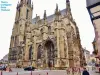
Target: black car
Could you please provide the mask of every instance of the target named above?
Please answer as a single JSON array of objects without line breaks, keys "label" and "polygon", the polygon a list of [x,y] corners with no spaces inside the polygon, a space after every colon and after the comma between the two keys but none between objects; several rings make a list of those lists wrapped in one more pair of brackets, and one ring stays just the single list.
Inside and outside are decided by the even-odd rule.
[{"label": "black car", "polygon": [[33,71],[37,68],[33,67],[27,67],[23,69],[26,71]]},{"label": "black car", "polygon": [[4,70],[5,71],[6,70],[6,66],[0,66],[0,70]]}]

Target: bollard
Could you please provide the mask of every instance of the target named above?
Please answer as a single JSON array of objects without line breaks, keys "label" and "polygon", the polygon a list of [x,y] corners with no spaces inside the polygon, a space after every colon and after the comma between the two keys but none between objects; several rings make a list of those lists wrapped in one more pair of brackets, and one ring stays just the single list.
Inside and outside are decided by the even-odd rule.
[{"label": "bollard", "polygon": [[47,74],[48,75],[48,71]]},{"label": "bollard", "polygon": [[18,75],[18,71],[17,74],[15,75]]},{"label": "bollard", "polygon": [[1,75],[3,75],[2,71],[1,70]]},{"label": "bollard", "polygon": [[30,75],[32,75],[32,70],[31,73]]}]

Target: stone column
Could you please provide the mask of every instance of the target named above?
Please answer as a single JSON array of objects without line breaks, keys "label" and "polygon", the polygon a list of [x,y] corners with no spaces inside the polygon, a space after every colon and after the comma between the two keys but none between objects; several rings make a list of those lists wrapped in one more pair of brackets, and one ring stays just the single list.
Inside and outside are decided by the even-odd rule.
[{"label": "stone column", "polygon": [[58,22],[57,24],[56,30],[57,36],[57,65],[55,66],[59,67],[60,63],[59,65],[60,59],[60,44],[59,40],[60,36],[59,33]]},{"label": "stone column", "polygon": [[68,41],[66,36],[68,35],[65,35],[64,37],[65,41],[64,39],[65,45],[64,46],[66,49],[66,67],[69,67],[69,60],[68,47]]},{"label": "stone column", "polygon": [[33,48],[34,46],[33,53],[33,57],[34,63],[34,67],[37,67],[37,63],[36,65],[37,61],[37,48],[36,41],[37,37],[35,35],[34,37],[34,43]]},{"label": "stone column", "polygon": [[47,25],[44,25],[43,28],[43,40],[46,40],[48,36],[47,32],[48,34],[48,29]]},{"label": "stone column", "polygon": [[64,30],[62,28],[60,31],[60,56],[61,58],[65,58],[64,47]]},{"label": "stone column", "polygon": [[29,39],[26,39],[25,52],[25,66],[29,65],[28,64],[29,56],[29,49],[28,45]]}]

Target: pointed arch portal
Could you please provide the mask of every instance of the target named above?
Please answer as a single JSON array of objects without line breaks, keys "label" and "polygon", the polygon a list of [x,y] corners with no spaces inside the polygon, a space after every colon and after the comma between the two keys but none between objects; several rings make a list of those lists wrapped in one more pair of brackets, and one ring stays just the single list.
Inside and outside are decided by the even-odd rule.
[{"label": "pointed arch portal", "polygon": [[47,40],[49,41],[46,41],[45,45],[43,46],[45,46],[45,50],[48,50],[44,52],[48,52],[46,54],[48,67],[53,67],[54,65],[54,56],[55,58],[54,51],[54,45],[52,41],[51,40]]}]

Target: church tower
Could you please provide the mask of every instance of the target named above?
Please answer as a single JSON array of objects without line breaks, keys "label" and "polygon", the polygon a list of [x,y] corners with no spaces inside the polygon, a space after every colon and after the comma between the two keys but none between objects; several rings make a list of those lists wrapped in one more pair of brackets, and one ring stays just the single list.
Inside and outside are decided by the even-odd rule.
[{"label": "church tower", "polygon": [[28,25],[30,25],[32,21],[32,16],[33,4],[31,4],[31,0],[21,0],[20,3],[18,2],[16,10],[16,14],[15,21],[12,32],[10,45],[9,52],[9,62],[14,63],[12,62],[16,62],[23,61],[21,60],[25,58],[22,58],[22,56],[24,53],[24,46],[27,36],[24,35],[27,34],[31,33],[26,31]]}]

